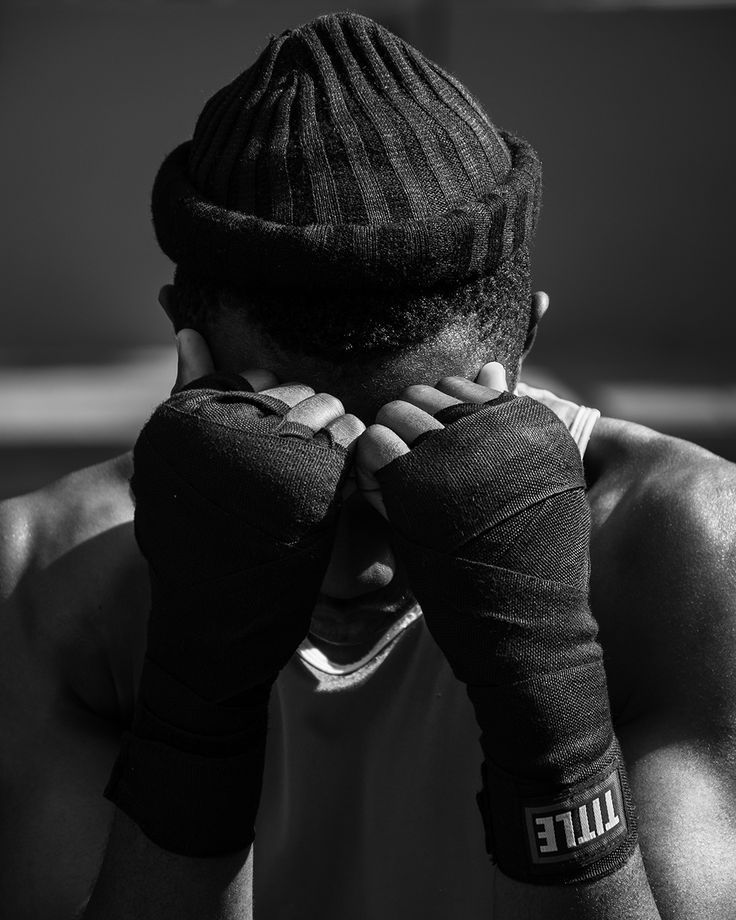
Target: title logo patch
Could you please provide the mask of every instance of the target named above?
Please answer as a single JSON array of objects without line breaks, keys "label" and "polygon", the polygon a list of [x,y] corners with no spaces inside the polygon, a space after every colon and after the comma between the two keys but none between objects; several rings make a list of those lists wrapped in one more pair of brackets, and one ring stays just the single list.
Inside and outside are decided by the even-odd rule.
[{"label": "title logo patch", "polygon": [[546,805],[526,806],[525,813],[532,861],[536,864],[556,863],[587,854],[605,852],[628,831],[619,774],[615,769],[606,779],[593,786],[575,793],[564,801]]}]

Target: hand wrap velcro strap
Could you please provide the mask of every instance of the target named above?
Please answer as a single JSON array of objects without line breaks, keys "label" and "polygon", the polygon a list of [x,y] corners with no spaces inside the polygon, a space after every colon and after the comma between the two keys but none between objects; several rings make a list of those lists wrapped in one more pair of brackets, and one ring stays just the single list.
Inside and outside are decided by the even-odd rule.
[{"label": "hand wrap velcro strap", "polygon": [[598,761],[596,772],[573,784],[561,785],[555,789],[548,784],[524,783],[485,761],[481,770],[482,788],[477,798],[486,833],[486,850],[507,876],[531,883],[569,885],[599,879],[619,869],[630,857],[637,843],[636,816],[626,772],[618,745],[615,739],[606,755]]},{"label": "hand wrap velcro strap", "polygon": [[348,455],[329,435],[286,420],[288,405],[268,395],[256,394],[242,378],[212,375],[179,392],[156,410],[139,437],[134,452],[135,536],[150,567],[151,602],[146,653],[133,723],[105,793],[160,847],[188,856],[213,856],[248,848],[252,840],[262,776],[270,688],[308,630],[311,615],[330,556]]},{"label": "hand wrap velcro strap", "polygon": [[[603,877],[627,861],[636,842],[636,821],[612,727],[605,673],[596,625],[588,606],[590,519],[580,455],[574,442],[555,414],[536,401],[506,394],[488,404],[461,404],[438,412],[435,417],[446,426],[376,473],[394,532],[394,545],[403,562],[428,627],[456,674],[467,686],[481,732],[488,784],[482,797],[487,834],[494,858],[505,874],[523,881],[562,884]],[[535,834],[560,825],[564,834],[567,810],[587,808],[597,837],[571,847],[571,854],[541,850],[542,862],[535,858],[540,837],[528,838],[527,808],[554,809],[530,813]],[[599,782],[621,783],[619,823],[599,836],[596,807]]]}]

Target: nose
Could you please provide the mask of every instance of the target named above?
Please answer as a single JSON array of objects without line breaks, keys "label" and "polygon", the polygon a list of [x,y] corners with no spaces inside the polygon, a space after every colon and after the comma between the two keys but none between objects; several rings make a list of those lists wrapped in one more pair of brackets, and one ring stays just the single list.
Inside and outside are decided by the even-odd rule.
[{"label": "nose", "polygon": [[396,569],[396,560],[390,544],[388,524],[356,491],[344,501],[339,517],[336,536],[330,561],[321,588],[322,592],[331,597],[343,600],[353,599],[386,586],[393,579]]}]

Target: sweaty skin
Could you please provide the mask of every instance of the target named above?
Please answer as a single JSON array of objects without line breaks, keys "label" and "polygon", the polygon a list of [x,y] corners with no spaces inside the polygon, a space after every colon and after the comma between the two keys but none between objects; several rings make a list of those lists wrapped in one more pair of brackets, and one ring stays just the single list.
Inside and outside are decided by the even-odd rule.
[{"label": "sweaty skin", "polygon": [[[691,444],[619,420],[600,419],[587,449],[585,464],[592,515],[592,604],[605,654],[613,714],[640,812],[641,846],[648,877],[662,918],[727,918],[736,876],[736,835],[724,817],[736,809],[732,770],[736,717],[736,603],[734,555],[736,475],[733,465]],[[0,853],[0,902],[9,917],[73,918],[85,902],[99,870],[113,808],[101,795],[117,752],[121,730],[130,718],[144,649],[148,599],[147,574],[133,538],[130,492],[131,456],[127,454],[0,505],[0,693]],[[347,600],[399,577],[386,549],[387,526],[379,513],[357,493],[349,501],[354,527],[367,520],[355,554],[346,548],[352,527],[343,526],[323,591]],[[499,877],[493,916],[538,916],[534,892]],[[520,913],[503,913],[512,903]],[[560,895],[547,891],[549,904]]]}]

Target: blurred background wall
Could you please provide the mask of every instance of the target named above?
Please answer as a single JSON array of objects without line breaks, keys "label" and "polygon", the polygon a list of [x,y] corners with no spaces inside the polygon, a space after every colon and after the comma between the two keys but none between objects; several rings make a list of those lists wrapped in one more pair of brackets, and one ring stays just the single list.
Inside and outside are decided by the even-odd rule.
[{"label": "blurred background wall", "polygon": [[[736,374],[732,355],[736,324],[729,280],[734,242],[736,131],[732,110],[736,77],[736,8],[732,4],[517,1],[513,6],[479,0],[375,0],[351,7],[379,19],[458,75],[482,101],[494,121],[530,139],[541,154],[545,172],[544,208],[535,253],[534,283],[553,299],[528,374],[532,382],[550,379],[606,411],[694,439],[736,460]],[[173,381],[170,330],[155,300],[159,286],[171,278],[171,266],[156,248],[147,206],[152,178],[165,153],[190,134],[206,98],[251,62],[270,36],[331,8],[323,2],[207,0],[141,0],[130,2],[6,0],[0,10],[0,305],[0,497],[36,487],[64,471],[123,450]]]}]

